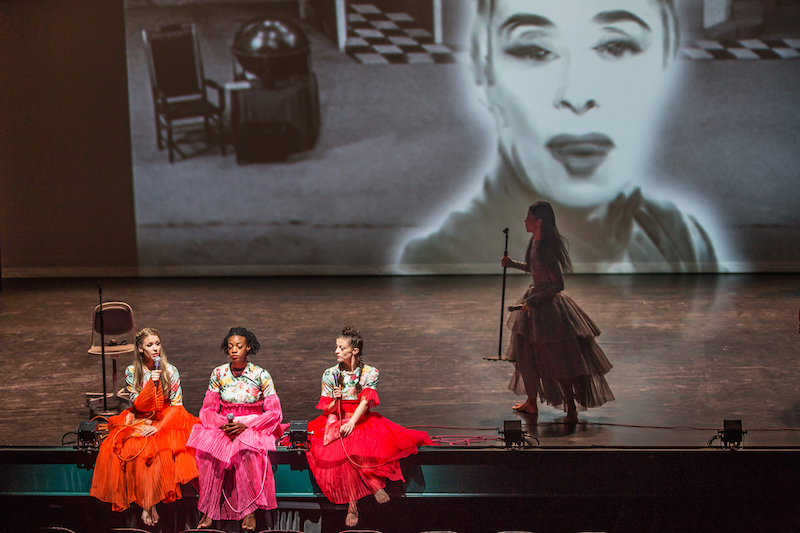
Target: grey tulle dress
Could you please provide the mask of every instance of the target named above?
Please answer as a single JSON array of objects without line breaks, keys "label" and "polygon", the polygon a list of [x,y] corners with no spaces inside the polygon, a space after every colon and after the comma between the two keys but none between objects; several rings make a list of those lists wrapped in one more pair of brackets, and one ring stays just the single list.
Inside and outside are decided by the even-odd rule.
[{"label": "grey tulle dress", "polygon": [[564,283],[558,263],[546,264],[537,255],[537,244],[534,240],[529,249],[528,262],[524,264],[515,262],[515,266],[529,272],[532,277],[532,283],[517,303],[527,303],[529,309],[511,312],[507,325],[511,330],[511,340],[505,358],[515,363],[515,370],[508,388],[518,394],[526,394],[526,390],[537,388],[539,399],[553,406],[566,409],[564,387],[571,387],[578,410],[599,406],[615,398],[604,376],[609,372],[612,366],[595,339],[601,332],[595,323],[570,297],[563,293]]}]

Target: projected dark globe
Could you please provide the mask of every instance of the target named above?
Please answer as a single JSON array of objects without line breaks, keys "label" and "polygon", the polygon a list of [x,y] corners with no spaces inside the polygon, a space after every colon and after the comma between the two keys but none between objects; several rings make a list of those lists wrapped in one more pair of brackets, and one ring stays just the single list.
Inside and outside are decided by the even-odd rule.
[{"label": "projected dark globe", "polygon": [[287,18],[271,16],[251,20],[243,24],[234,36],[233,53],[242,69],[269,84],[297,76],[307,75],[310,71],[310,43],[305,33],[297,22]]}]

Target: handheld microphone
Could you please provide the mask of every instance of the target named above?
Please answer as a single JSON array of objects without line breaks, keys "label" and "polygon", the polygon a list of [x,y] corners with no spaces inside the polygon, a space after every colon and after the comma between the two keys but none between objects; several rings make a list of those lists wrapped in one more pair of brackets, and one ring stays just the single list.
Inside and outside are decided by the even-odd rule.
[{"label": "handheld microphone", "polygon": [[161,357],[159,356],[154,356],[153,359],[155,366],[155,370],[160,370],[161,364]]},{"label": "handheld microphone", "polygon": [[340,384],[339,380],[340,376],[338,372],[333,372],[333,374],[332,374],[335,384],[335,386],[340,386]]},{"label": "handheld microphone", "polygon": [[227,416],[227,423],[229,424],[233,423],[234,416],[232,413],[228,413]]}]

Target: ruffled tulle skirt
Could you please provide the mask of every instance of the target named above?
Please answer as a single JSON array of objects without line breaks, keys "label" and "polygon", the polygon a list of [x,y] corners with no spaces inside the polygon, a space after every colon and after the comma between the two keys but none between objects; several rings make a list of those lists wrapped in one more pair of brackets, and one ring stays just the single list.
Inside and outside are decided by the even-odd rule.
[{"label": "ruffled tulle skirt", "polygon": [[136,427],[125,425],[130,409],[109,419],[109,433],[101,444],[95,465],[90,495],[111,504],[114,511],[123,511],[134,503],[144,508],[148,508],[160,502],[171,502],[181,498],[180,486],[197,477],[198,473],[193,452],[185,446],[190,432],[197,419],[187,412],[183,406],[169,406],[159,413],[153,424],[160,429],[151,436],[141,437]]},{"label": "ruffled tulle skirt", "polygon": [[[604,376],[613,368],[594,338],[600,334],[600,330],[587,314],[566,294],[560,292],[551,300],[524,311],[514,311],[507,322],[512,334],[506,358],[515,363],[515,370],[508,388],[518,394],[527,394],[527,390],[537,390],[539,399],[553,406],[565,408],[569,398],[573,396],[580,410],[598,406],[615,399]],[[521,303],[532,293],[532,286],[517,303]]]},{"label": "ruffled tulle skirt", "polygon": [[[337,504],[344,504],[374,493],[385,486],[387,480],[404,481],[398,460],[418,452],[418,445],[433,444],[426,432],[406,429],[376,413],[367,411],[358,422],[351,434],[344,438],[339,438],[323,445],[327,417],[321,416],[309,422],[310,444],[307,459],[317,484],[330,501]],[[345,419],[354,411],[359,402],[344,402]]]}]

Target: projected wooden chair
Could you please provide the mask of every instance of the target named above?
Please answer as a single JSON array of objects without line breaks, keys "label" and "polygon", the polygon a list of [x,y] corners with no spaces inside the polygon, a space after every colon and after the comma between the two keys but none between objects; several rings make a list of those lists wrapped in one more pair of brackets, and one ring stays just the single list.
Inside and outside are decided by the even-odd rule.
[{"label": "projected wooden chair", "polygon": [[[107,408],[108,398],[112,399],[117,405],[121,403],[127,405],[128,401],[127,394],[118,392],[117,360],[118,356],[133,354],[135,347],[135,324],[132,308],[125,302],[103,302],[102,307],[102,329],[101,326],[100,305],[95,307],[92,317],[92,344],[87,353],[93,355],[99,355],[112,359],[112,392],[104,397],[104,393],[86,393],[90,409],[97,411],[101,406],[105,412]],[[103,384],[104,390],[106,381],[105,362],[103,358]]]},{"label": "projected wooden chair", "polygon": [[[217,143],[225,156],[224,119],[225,100],[223,88],[212,80],[205,78],[197,37],[194,25],[171,25],[155,30],[143,30],[143,36],[148,59],[155,116],[157,145],[159,150],[168,149],[170,163],[174,162],[174,151],[184,158],[188,156],[178,146],[179,142],[194,143],[198,126],[202,119],[205,143],[210,147]],[[209,98],[209,89],[216,91],[216,105]]]}]

